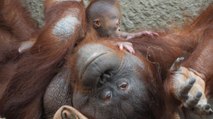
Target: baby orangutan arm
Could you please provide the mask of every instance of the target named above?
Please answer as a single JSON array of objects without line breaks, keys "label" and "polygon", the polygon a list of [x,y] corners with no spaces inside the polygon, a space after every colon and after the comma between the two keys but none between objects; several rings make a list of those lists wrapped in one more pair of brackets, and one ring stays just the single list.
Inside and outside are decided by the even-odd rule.
[{"label": "baby orangutan arm", "polygon": [[158,36],[158,33],[151,31],[143,31],[131,33],[120,31],[120,29],[118,29],[116,33],[116,36],[121,38],[125,38],[127,40],[132,40],[130,39],[141,37],[146,35],[149,36],[153,37]]},{"label": "baby orangutan arm", "polygon": [[[114,36],[115,37],[120,38],[124,39],[123,38],[127,40],[130,40],[134,38],[141,37],[145,35],[152,36],[150,37],[158,36],[158,33],[150,31],[144,31],[132,33],[123,32],[119,30],[119,32],[118,30]],[[133,47],[132,43],[128,42],[118,42],[114,44],[117,45],[121,51],[122,50],[125,49],[129,52],[133,54],[135,53],[135,51]]]}]

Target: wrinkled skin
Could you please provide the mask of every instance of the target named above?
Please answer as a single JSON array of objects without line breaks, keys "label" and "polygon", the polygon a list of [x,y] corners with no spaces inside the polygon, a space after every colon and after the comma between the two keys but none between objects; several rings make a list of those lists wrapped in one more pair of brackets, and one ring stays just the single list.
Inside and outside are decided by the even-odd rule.
[{"label": "wrinkled skin", "polygon": [[[136,57],[127,53],[120,56],[116,54],[117,52],[102,45],[96,44],[88,44],[81,48],[77,53],[76,70],[80,72],[77,72],[78,80],[74,86],[73,101],[73,106],[78,109],[83,113],[90,118],[94,117],[99,118],[112,119],[130,119],[141,119],[148,116],[149,110],[144,107],[153,107],[147,103],[145,105],[144,102],[149,101],[148,85],[145,79],[149,77],[149,80],[153,80],[152,73],[148,74],[142,73],[148,70],[146,65],[142,62]],[[116,111],[111,111],[112,108]],[[95,111],[99,109],[101,111]],[[155,115],[153,113],[153,118]]]},{"label": "wrinkled skin", "polygon": [[[80,47],[70,60],[71,64],[67,64],[68,67],[56,76],[48,88],[45,95],[44,104],[45,113],[47,118],[52,118],[54,113],[63,105],[69,105],[73,107],[90,119],[155,119],[191,119],[192,117],[196,119],[200,119],[202,118],[192,114],[188,115],[183,115],[182,111],[177,104],[176,104],[166,96],[166,92],[163,87],[163,84],[157,75],[152,72],[156,72],[154,67],[144,59],[141,55],[136,56],[129,53],[121,51],[113,47],[109,47],[105,44],[94,43],[90,43]],[[190,89],[195,82],[188,80],[188,84],[181,85],[183,87],[178,89],[176,95],[181,95],[180,93],[187,94]],[[173,86],[179,85],[177,83]]]},{"label": "wrinkled skin", "polygon": [[[72,105],[90,119],[94,118],[97,119],[151,119],[157,118],[157,115],[165,108],[162,95],[164,93],[162,85],[155,85],[157,84],[161,84],[160,80],[156,80],[157,78],[154,73],[152,75],[153,70],[151,65],[147,65],[142,62],[147,60],[143,59],[140,59],[137,57],[126,52],[124,52],[104,46],[100,44],[95,44],[91,43],[82,47],[73,57],[78,57],[72,62],[75,62],[72,71],[70,71],[77,75],[73,75],[72,79],[77,79],[76,81],[70,82],[72,84],[73,92],[68,100],[73,100],[68,104],[66,102],[67,96],[63,98],[64,94],[60,91],[50,91],[55,88],[51,85],[48,87],[44,100],[44,105],[46,112],[51,113],[55,111],[49,112],[52,108],[51,102],[55,105],[64,105]],[[59,94],[62,101],[53,101],[58,98]],[[53,95],[53,97],[49,98],[48,94],[49,95]],[[58,78],[59,81],[64,78]],[[56,88],[61,88],[56,85],[55,89]],[[120,51],[120,55],[116,54]],[[47,114],[47,118],[51,116]],[[151,80],[153,84],[149,83]],[[145,73],[146,70],[149,73]],[[68,92],[64,92],[65,95]],[[79,73],[74,73],[77,71]],[[60,102],[64,102],[63,104]]]}]

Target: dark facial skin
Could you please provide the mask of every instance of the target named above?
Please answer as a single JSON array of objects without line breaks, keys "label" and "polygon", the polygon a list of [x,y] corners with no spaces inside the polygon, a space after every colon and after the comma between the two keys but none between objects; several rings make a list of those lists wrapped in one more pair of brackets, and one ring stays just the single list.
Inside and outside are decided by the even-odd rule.
[{"label": "dark facial skin", "polygon": [[77,61],[75,66],[79,72],[77,77],[77,81],[74,88],[73,99],[73,106],[81,112],[90,119],[152,119],[154,115],[149,112],[150,108],[149,101],[148,90],[146,82],[143,78],[147,78],[147,74],[141,73],[147,68],[137,57],[132,55],[128,53],[123,54],[121,57],[117,55],[115,51],[101,45],[90,44],[80,49],[77,54]]}]

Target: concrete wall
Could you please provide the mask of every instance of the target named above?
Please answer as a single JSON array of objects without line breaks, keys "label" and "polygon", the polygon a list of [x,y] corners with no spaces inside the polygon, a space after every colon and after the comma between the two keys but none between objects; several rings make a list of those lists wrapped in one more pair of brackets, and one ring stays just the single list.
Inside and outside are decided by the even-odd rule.
[{"label": "concrete wall", "polygon": [[[185,20],[191,20],[196,16],[198,15],[201,10],[205,9],[208,5],[209,4],[213,4],[213,0],[119,0],[121,1],[123,18],[122,16],[122,28],[127,31],[129,31],[139,29],[150,29],[165,28],[169,28],[175,26],[181,26],[181,25],[184,21]],[[25,5],[33,12],[33,16],[41,25],[44,18],[42,12],[43,14],[43,0],[23,0],[23,2],[27,4]],[[88,4],[88,0],[84,0],[87,2]]]},{"label": "concrete wall", "polygon": [[127,29],[129,30],[133,28],[161,28],[170,27],[173,25],[181,25],[184,21],[184,19],[191,20],[196,16],[198,15],[199,11],[206,8],[210,3],[213,4],[213,0],[120,0],[122,1],[123,19],[123,26]]}]

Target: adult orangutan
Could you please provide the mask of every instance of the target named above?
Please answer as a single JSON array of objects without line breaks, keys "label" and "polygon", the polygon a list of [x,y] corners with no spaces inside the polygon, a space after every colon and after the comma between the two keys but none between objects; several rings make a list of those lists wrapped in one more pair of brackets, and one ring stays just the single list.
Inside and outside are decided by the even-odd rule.
[{"label": "adult orangutan", "polygon": [[[74,6],[80,3],[72,0],[68,1],[63,1],[56,0],[45,3],[55,5],[46,6],[47,14],[46,24],[32,49],[24,55],[17,64],[18,65],[17,72],[10,81],[0,101],[0,114],[8,118],[23,119],[36,118],[34,119],[47,118],[52,118],[57,109],[63,105],[71,105],[86,116],[92,119],[158,119],[179,119],[179,113],[181,104],[187,103],[188,100],[184,100],[190,89],[195,82],[189,79],[187,85],[183,85],[180,89],[173,88],[178,85],[168,82],[176,79],[165,79],[169,69],[176,58],[186,53],[190,54],[195,52],[200,45],[199,42],[205,39],[201,34],[213,25],[204,28],[207,19],[212,20],[210,16],[213,12],[213,8],[211,5],[207,16],[197,24],[195,22],[196,29],[192,31],[187,35],[180,33],[176,33],[163,35],[156,39],[149,40],[150,36],[142,40],[139,38],[132,41],[135,46],[136,54],[134,55],[117,49],[114,45],[107,42],[114,39],[102,38],[98,39],[90,32],[76,51],[72,50],[77,41],[81,36],[77,33],[81,33],[81,25],[76,28],[74,33],[65,31],[59,28],[69,29],[76,25],[76,19],[82,21],[84,15],[80,14],[76,14],[72,11],[84,10]],[[198,39],[194,34],[202,36]],[[206,59],[209,63],[211,57]],[[70,7],[64,7],[65,4]],[[56,6],[61,9],[55,9]],[[198,100],[193,98],[194,102]],[[199,94],[199,90],[195,93]],[[74,54],[70,54],[72,51]],[[73,33],[74,35],[68,33]]]},{"label": "adult orangutan", "polygon": [[[179,32],[162,35],[157,39],[148,40],[152,37],[147,37],[142,40],[139,38],[132,41],[137,52],[133,55],[127,52],[120,51],[114,46],[108,43],[109,38],[96,39],[93,34],[88,34],[84,41],[79,47],[71,58],[67,66],[51,83],[46,91],[44,99],[44,107],[47,117],[52,115],[56,111],[54,109],[60,105],[70,105],[78,110],[87,117],[93,119],[166,119],[189,119],[193,118],[184,114],[186,110],[181,108],[184,107],[192,112],[192,108],[200,114],[208,114],[212,113],[211,108],[207,101],[211,99],[212,94],[206,92],[211,92],[211,89],[206,88],[204,95],[203,90],[198,81],[197,75],[191,73],[191,77],[180,77],[172,78],[176,71],[179,71],[172,66],[173,62],[180,56],[187,55],[189,60],[192,57],[199,57],[201,62],[203,60],[210,65],[204,71],[209,74],[210,78],[211,79],[212,73],[212,57],[206,54],[199,56],[193,54],[203,51],[212,51],[212,38],[213,31],[211,30],[213,21],[213,7],[211,4],[208,9],[201,15],[202,19],[197,19],[189,29],[183,29]],[[203,101],[202,94],[209,99],[201,103],[200,100]],[[169,70],[174,72],[174,73],[167,75]],[[211,85],[212,80],[208,80],[209,85]],[[184,83],[179,82],[179,80],[184,81]],[[191,89],[193,89],[194,93],[191,93]],[[205,42],[209,42],[208,46]],[[192,64],[197,62],[191,62]],[[200,117],[196,119],[202,119]]]},{"label": "adult orangutan", "polygon": [[[5,86],[4,84],[5,89],[3,93],[0,94],[1,96],[0,103],[1,107],[0,111],[0,115],[10,119],[37,119],[42,118],[42,98],[44,94],[46,88],[52,79],[58,71],[63,65],[66,58],[67,54],[71,53],[75,45],[84,37],[86,28],[85,23],[85,8],[81,0],[45,0],[45,24],[37,38],[35,43],[31,49],[23,54],[22,58],[18,60],[16,64],[17,68],[15,66],[13,72],[9,74],[9,78],[4,80],[9,80],[9,83]],[[13,28],[13,25],[16,31],[12,32],[11,35],[14,36],[17,34],[24,38],[29,38],[29,34],[31,33],[32,29],[28,24],[24,24],[29,19],[21,20],[25,17],[21,14],[25,14],[19,10],[20,4],[15,4],[14,0],[3,0],[3,6],[1,3],[1,12],[5,11],[9,12],[9,7],[14,8],[14,12],[9,13],[12,17],[14,24],[9,24],[8,28]],[[10,17],[3,19],[10,23]],[[30,27],[31,29],[24,29],[24,25]],[[20,21],[16,21],[15,19],[20,19]],[[10,38],[8,35],[5,39]],[[22,34],[18,34],[20,30]]]},{"label": "adult orangutan", "polygon": [[[53,79],[46,92],[44,99],[44,107],[47,117],[52,115],[55,111],[54,109],[60,105],[71,105],[89,118],[102,119],[121,119],[127,119],[131,118],[136,119],[184,119],[182,116],[186,117],[189,115],[182,115],[181,104],[186,104],[185,107],[190,109],[192,107],[206,113],[212,112],[207,103],[200,106],[202,107],[197,106],[202,94],[198,88],[193,95],[187,95],[195,82],[194,77],[186,78],[185,84],[175,83],[176,79],[165,79],[171,66],[177,57],[188,54],[190,58],[198,49],[206,39],[203,35],[207,29],[211,28],[212,19],[211,14],[209,14],[194,23],[194,30],[190,31],[187,28],[186,31],[175,33],[162,35],[159,39],[152,39],[148,36],[142,40],[139,38],[132,41],[136,48],[136,54],[132,55],[126,52],[119,51],[119,50],[107,41],[110,39],[96,39],[93,34],[88,34],[83,43],[72,57],[69,64]],[[213,12],[213,6],[210,6],[202,15]],[[207,60],[209,64],[213,63]]]}]

